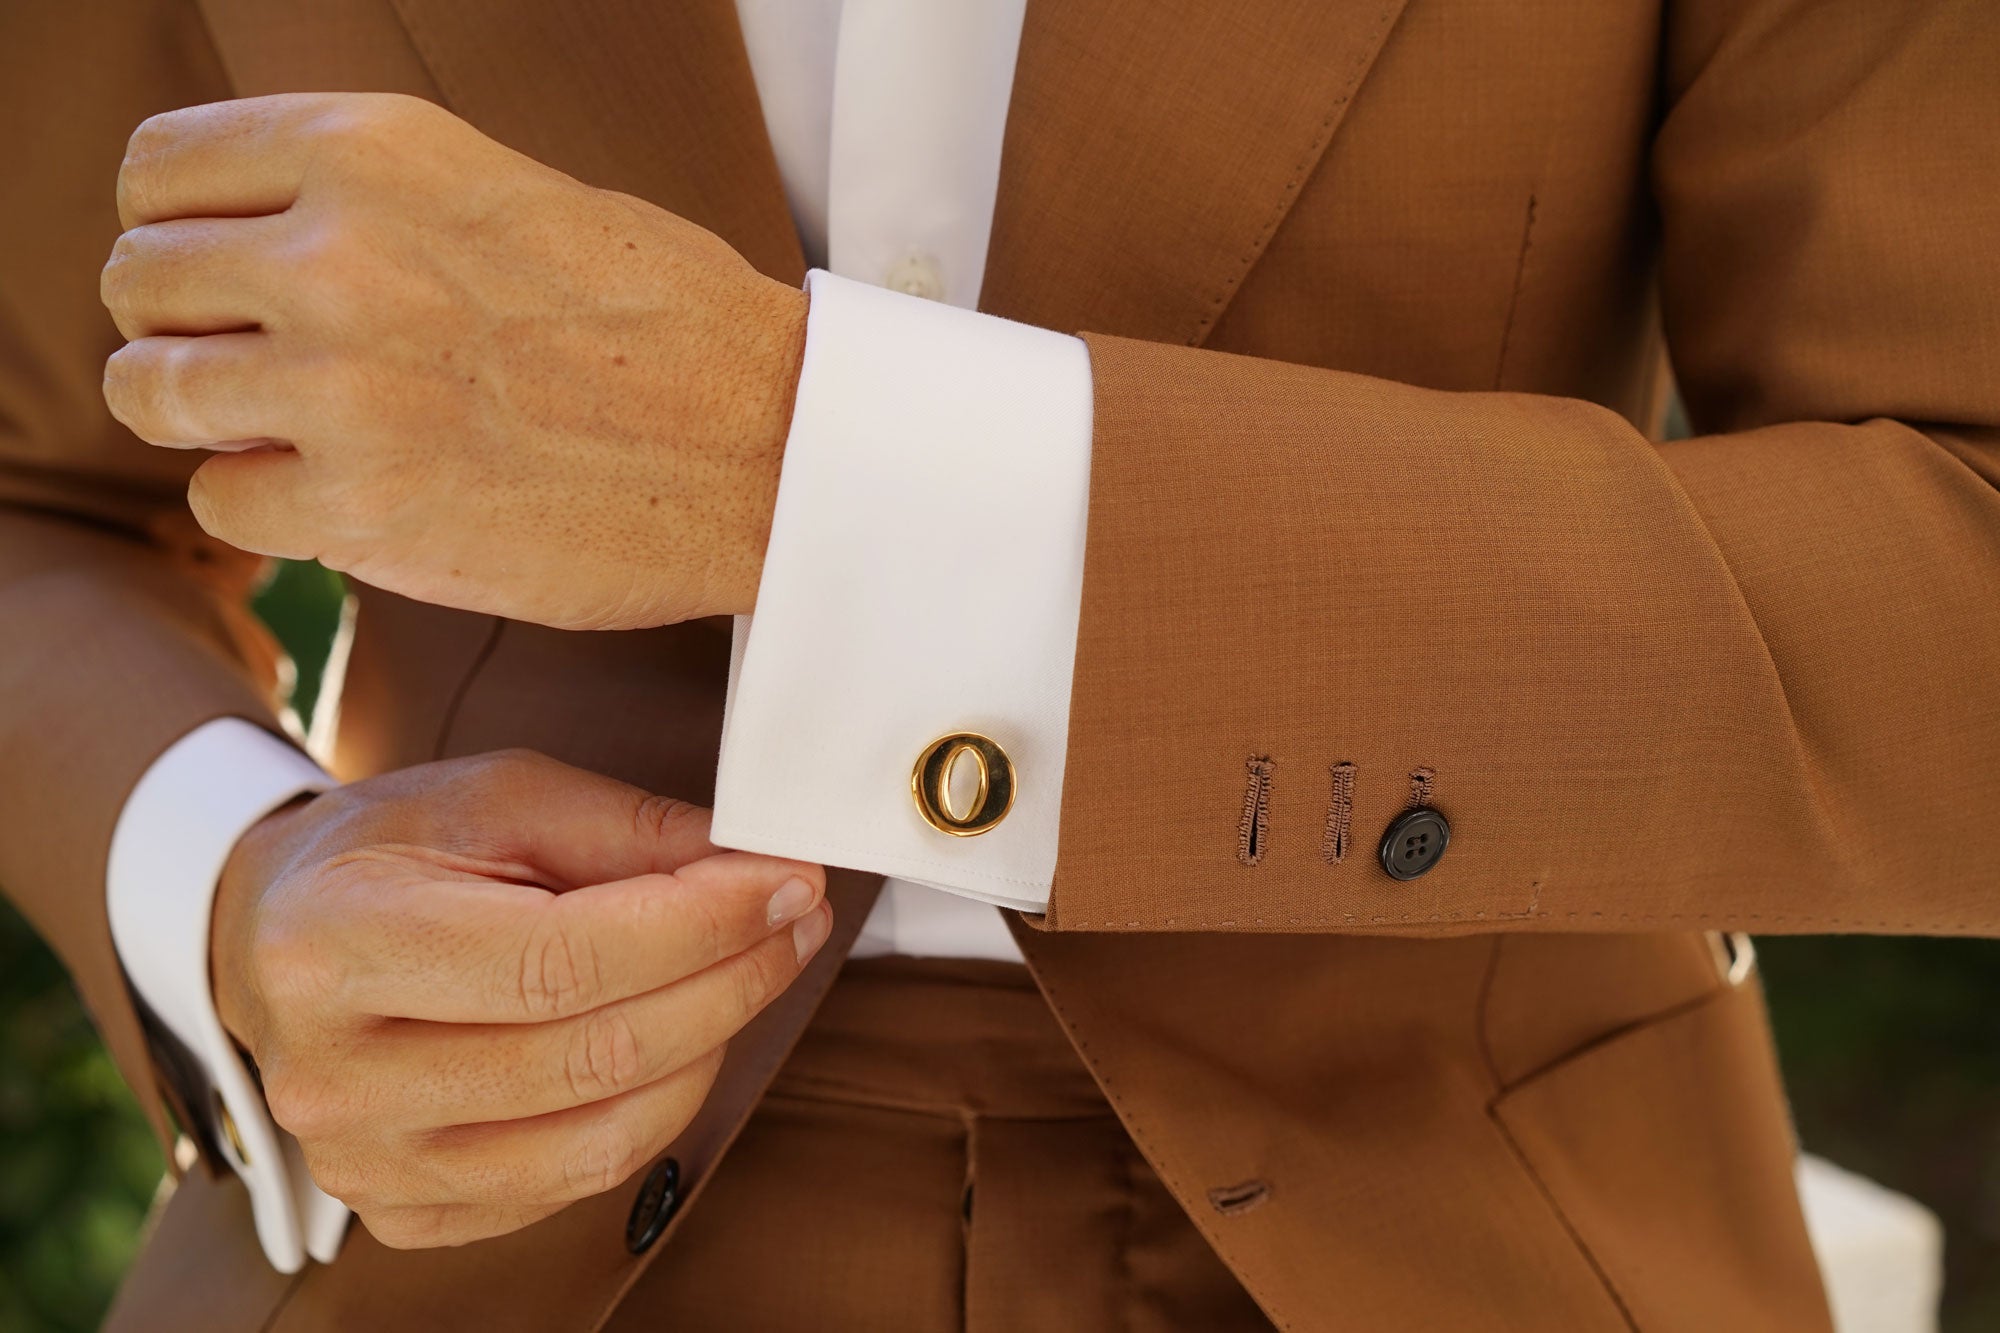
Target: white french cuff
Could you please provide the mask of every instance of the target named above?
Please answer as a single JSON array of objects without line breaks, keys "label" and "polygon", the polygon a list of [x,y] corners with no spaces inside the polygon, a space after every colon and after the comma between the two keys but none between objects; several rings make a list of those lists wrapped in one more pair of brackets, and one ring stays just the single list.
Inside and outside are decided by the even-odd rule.
[{"label": "white french cuff", "polygon": [[[756,610],[736,622],[711,837],[720,845],[882,873],[1009,908],[1045,909],[1055,866],[1087,517],[1092,391],[1087,349],[1080,339],[814,272],[808,278],[810,301],[804,358]],[[1008,817],[978,837],[953,837],[927,824],[912,799],[912,772],[922,751],[940,737],[965,731],[993,738],[1012,762],[1016,792]]]},{"label": "white french cuff", "polygon": [[256,1086],[214,1009],[209,963],[210,923],[217,882],[236,842],[258,820],[296,797],[338,785],[307,756],[262,728],[234,717],[211,720],[182,737],[153,763],[128,797],[114,830],[107,866],[107,908],[114,946],[131,984],[153,1013],[198,1059],[235,1134],[218,1130],[221,1150],[250,1195],[258,1240],[268,1260],[280,1272],[297,1273],[307,1256],[331,1263],[345,1233],[349,1210],[320,1190],[308,1174],[296,1140],[275,1125]]}]

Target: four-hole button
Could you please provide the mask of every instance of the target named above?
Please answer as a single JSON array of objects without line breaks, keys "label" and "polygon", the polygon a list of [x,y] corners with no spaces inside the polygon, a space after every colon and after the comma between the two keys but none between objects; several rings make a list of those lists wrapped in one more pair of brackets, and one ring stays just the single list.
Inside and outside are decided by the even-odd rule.
[{"label": "four-hole button", "polygon": [[1444,816],[1434,809],[1426,807],[1407,811],[1391,823],[1384,834],[1378,853],[1384,869],[1394,880],[1407,881],[1420,877],[1434,867],[1445,851],[1450,835],[1450,826]]}]

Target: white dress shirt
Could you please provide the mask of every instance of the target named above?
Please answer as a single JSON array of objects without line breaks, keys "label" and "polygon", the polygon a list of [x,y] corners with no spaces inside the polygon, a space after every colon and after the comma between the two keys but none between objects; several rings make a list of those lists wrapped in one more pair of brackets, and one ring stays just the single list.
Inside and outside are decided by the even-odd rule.
[{"label": "white dress shirt", "polygon": [[[1025,0],[938,4],[913,0],[739,0],[738,11],[777,163],[808,259],[833,273],[812,275],[807,346],[756,614],[737,623],[712,834],[719,844],[890,874],[854,951],[1020,958],[998,915],[974,900],[1035,910],[1045,906],[1053,871],[1080,592],[1089,461],[1091,390],[1087,355],[1080,340],[975,314],[985,264]],[[922,822],[909,796],[909,772],[923,746],[943,734],[970,730],[993,736],[1013,759],[1020,786],[1003,824],[977,839],[949,838]],[[933,299],[917,302],[864,283]]]},{"label": "white dress shirt", "polygon": [[[736,625],[713,827],[718,843],[891,875],[854,952],[1019,958],[993,905],[1044,907],[1054,865],[1081,580],[1089,463],[1091,392],[1087,354],[1080,340],[977,314],[1024,0],[738,0],[744,37],[787,196],[813,273],[805,357],[756,613]],[[202,1062],[249,1155],[224,1150],[250,1191],[262,1248],[281,1272],[336,1253],[348,1214],[305,1176],[294,1142],[273,1124],[214,1012],[207,963],[208,923],[216,879],[238,837],[267,812],[331,781],[296,749],[250,723],[226,718],[195,730],[163,754],[133,791],[115,829],[106,883],[115,945],[140,997]],[[1000,741],[1016,765],[1018,796],[1005,821],[979,838],[950,838],[921,821],[910,799],[910,768],[929,741],[955,731],[979,731]]]}]

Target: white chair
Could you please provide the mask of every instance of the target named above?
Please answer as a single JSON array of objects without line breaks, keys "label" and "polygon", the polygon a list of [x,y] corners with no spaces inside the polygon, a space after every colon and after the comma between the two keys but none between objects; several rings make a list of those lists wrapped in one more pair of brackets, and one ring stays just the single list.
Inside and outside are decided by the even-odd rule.
[{"label": "white chair", "polygon": [[1822,1271],[1837,1333],[1935,1333],[1943,1275],[1943,1230],[1937,1218],[1921,1204],[1818,1157],[1801,1154],[1796,1173],[1807,1228]]}]

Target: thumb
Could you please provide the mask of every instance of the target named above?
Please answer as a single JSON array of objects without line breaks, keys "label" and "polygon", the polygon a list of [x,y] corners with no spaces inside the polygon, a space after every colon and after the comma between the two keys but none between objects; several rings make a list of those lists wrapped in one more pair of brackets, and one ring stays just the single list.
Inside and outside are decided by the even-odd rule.
[{"label": "thumb", "polygon": [[705,807],[667,797],[530,752],[518,751],[483,757],[481,779],[467,795],[479,806],[478,819],[507,842],[508,850],[565,888],[675,871],[721,850],[709,841],[710,811]]}]

